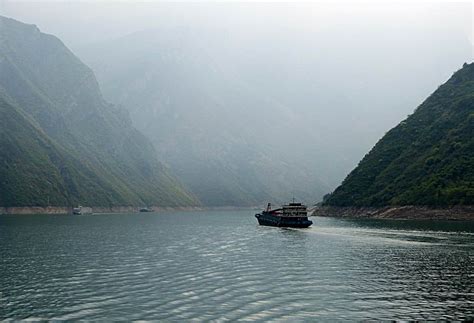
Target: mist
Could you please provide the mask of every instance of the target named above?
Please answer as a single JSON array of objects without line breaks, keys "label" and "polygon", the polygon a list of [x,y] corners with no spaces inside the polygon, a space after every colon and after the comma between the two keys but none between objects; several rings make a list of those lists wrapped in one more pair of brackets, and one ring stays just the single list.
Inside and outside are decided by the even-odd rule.
[{"label": "mist", "polygon": [[294,196],[313,204],[333,190],[387,131],[411,114],[419,104],[465,62],[472,61],[472,8],[470,3],[401,3],[379,4],[375,2],[351,3],[284,3],[214,2],[210,3],[182,2],[34,2],[2,1],[0,5],[1,15],[39,26],[40,31],[56,35],[87,65],[94,71],[105,99],[127,111],[135,127],[153,142],[158,157],[184,185],[206,205],[258,205],[267,200],[284,201]]}]

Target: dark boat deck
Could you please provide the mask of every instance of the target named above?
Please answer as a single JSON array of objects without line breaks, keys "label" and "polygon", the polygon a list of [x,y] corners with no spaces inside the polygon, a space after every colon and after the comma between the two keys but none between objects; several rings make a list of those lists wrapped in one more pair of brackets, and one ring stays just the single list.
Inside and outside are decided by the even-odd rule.
[{"label": "dark boat deck", "polygon": [[271,212],[264,212],[255,215],[260,225],[272,226],[279,227],[285,227],[306,228],[310,226],[314,223],[306,217],[287,217],[279,215],[272,214]]}]

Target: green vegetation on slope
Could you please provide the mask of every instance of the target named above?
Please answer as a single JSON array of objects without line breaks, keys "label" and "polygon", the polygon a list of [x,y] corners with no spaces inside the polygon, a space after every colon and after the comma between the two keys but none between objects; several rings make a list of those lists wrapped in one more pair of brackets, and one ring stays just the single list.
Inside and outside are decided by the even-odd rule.
[{"label": "green vegetation on slope", "polygon": [[122,196],[113,190],[89,167],[81,162],[52,141],[38,126],[21,111],[0,98],[0,145],[1,149],[0,158],[0,205],[5,206],[64,205],[77,205],[86,200],[91,205],[108,205],[114,201],[121,201]]},{"label": "green vegetation on slope", "polygon": [[170,174],[165,167],[157,161],[155,150],[142,134],[132,127],[127,113],[107,103],[103,99],[92,71],[83,64],[55,37],[41,33],[35,26],[23,24],[12,19],[0,17],[0,96],[3,100],[1,112],[2,126],[2,136],[0,158],[3,162],[0,166],[2,195],[0,206],[16,206],[45,205],[71,205],[78,204],[99,206],[144,205],[181,206],[199,204]]},{"label": "green vegetation on slope", "polygon": [[324,205],[344,206],[426,205],[431,206],[474,205],[474,64],[465,64],[462,69],[456,72],[446,83],[441,86],[406,119],[386,134],[365,157],[326,201]]}]

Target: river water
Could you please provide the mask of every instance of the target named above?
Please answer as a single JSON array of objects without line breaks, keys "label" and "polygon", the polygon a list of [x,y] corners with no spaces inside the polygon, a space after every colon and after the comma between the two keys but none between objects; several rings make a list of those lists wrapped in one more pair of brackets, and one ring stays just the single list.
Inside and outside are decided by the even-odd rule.
[{"label": "river water", "polygon": [[286,229],[258,226],[251,211],[217,211],[95,215],[91,216],[37,215],[29,216],[0,216],[0,318],[31,319],[101,319],[128,320],[151,319],[172,321],[195,320],[275,320],[279,321],[397,319],[474,319],[474,222],[443,222],[376,220],[353,220],[315,217],[313,227],[306,229]]}]

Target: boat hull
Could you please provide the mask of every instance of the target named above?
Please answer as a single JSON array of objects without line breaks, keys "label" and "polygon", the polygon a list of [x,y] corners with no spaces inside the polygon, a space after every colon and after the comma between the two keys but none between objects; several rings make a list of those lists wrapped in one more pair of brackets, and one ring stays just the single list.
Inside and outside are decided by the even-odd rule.
[{"label": "boat hull", "polygon": [[262,213],[263,214],[256,214],[255,216],[257,219],[259,224],[261,225],[279,227],[307,228],[314,223],[306,217],[285,217]]}]

